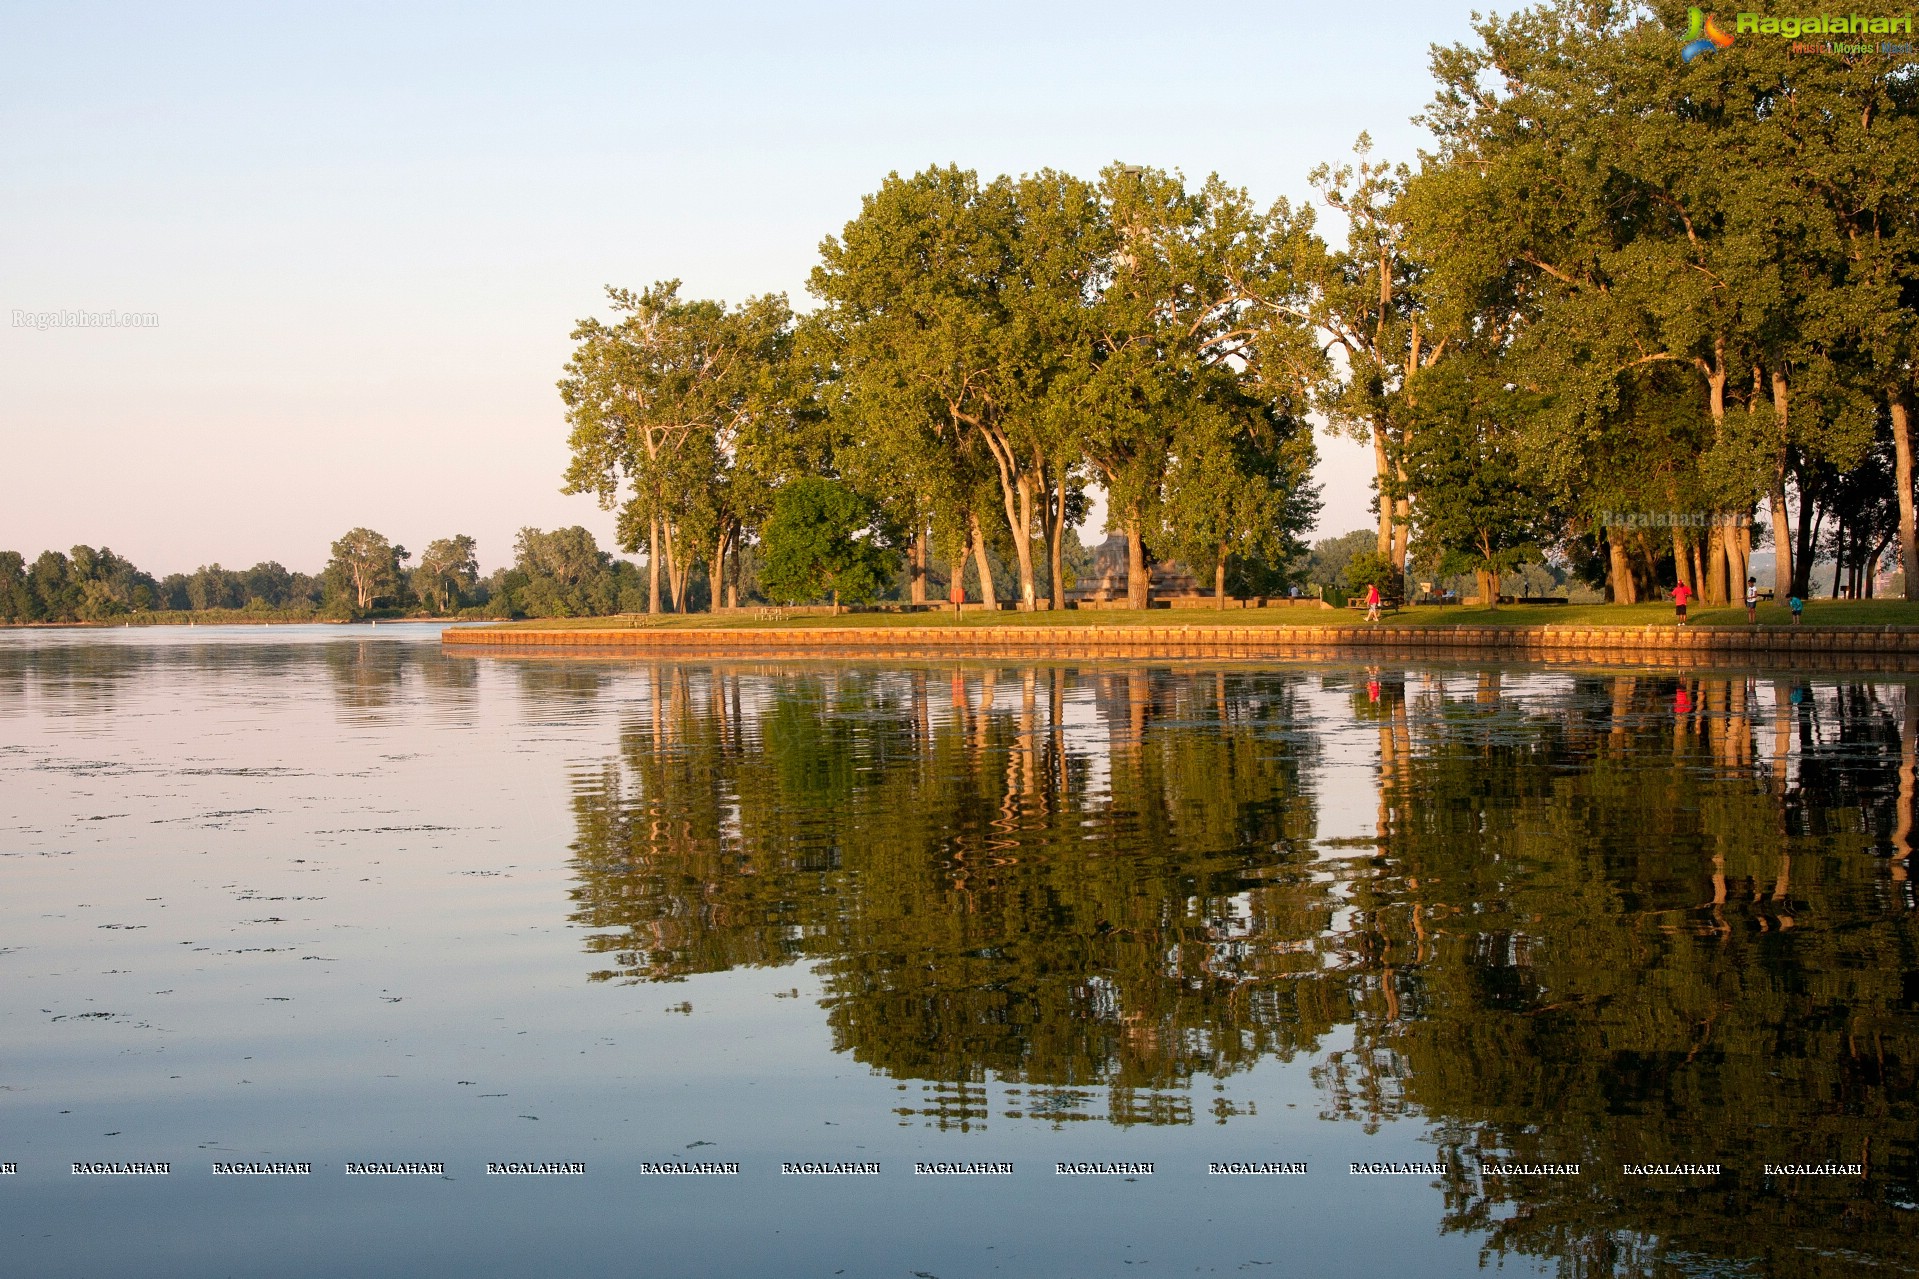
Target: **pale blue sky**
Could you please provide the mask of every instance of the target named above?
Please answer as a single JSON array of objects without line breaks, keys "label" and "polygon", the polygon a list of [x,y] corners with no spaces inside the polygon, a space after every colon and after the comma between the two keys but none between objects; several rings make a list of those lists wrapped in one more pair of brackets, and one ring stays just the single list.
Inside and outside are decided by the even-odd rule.
[{"label": "pale blue sky", "polygon": [[[0,351],[0,452],[10,476],[0,508],[0,549],[108,544],[155,573],[272,558],[312,572],[344,529],[367,524],[414,548],[455,531],[477,535],[485,568],[506,561],[516,528],[584,523],[610,543],[611,521],[588,498],[559,495],[566,432],[555,388],[574,320],[599,309],[602,286],[680,277],[688,294],[726,298],[786,290],[800,307],[815,251],[887,172],[955,162],[988,174],[1051,167],[1089,174],[1113,159],[1223,175],[1261,199],[1308,197],[1305,174],[1370,130],[1380,155],[1410,159],[1421,138],[1409,119],[1428,99],[1427,46],[1468,36],[1468,4],[1161,6],[1116,4],[391,6],[5,6],[0,38]],[[1368,455],[1337,440],[1322,447],[1330,533],[1366,524]],[[157,312],[154,329],[15,328],[13,309]]]}]

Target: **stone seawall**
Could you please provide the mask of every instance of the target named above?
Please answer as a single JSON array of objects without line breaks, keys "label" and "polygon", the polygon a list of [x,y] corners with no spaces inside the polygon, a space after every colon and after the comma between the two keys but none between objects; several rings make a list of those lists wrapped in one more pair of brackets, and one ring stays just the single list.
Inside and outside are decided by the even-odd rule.
[{"label": "stone seawall", "polygon": [[1446,655],[1482,655],[1530,659],[1677,664],[1768,661],[1828,663],[1870,669],[1919,670],[1919,627],[1656,627],[1157,626],[1108,627],[988,626],[533,629],[449,628],[441,638],[452,648],[502,653],[559,653],[582,656],[869,658],[977,657],[1170,658],[1288,658]]}]

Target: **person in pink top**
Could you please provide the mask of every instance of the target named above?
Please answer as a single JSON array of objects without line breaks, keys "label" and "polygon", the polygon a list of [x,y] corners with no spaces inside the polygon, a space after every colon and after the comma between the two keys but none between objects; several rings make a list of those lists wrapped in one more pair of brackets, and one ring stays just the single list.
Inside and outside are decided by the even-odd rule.
[{"label": "person in pink top", "polygon": [[1379,620],[1380,613],[1381,597],[1378,587],[1376,583],[1369,583],[1365,598],[1367,606],[1367,617],[1369,622],[1375,622]]},{"label": "person in pink top", "polygon": [[1673,588],[1672,597],[1675,605],[1676,615],[1676,624],[1685,625],[1687,621],[1687,605],[1694,592],[1685,582],[1681,581]]}]

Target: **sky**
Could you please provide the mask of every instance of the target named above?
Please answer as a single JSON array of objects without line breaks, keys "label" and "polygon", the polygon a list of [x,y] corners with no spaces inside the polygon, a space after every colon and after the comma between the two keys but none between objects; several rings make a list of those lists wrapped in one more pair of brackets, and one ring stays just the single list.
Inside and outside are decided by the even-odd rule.
[{"label": "sky", "polygon": [[[268,560],[317,572],[341,532],[366,525],[413,549],[457,532],[476,536],[483,570],[509,561],[517,529],[585,524],[609,547],[614,519],[589,497],[561,495],[567,431],[556,387],[577,319],[605,313],[603,288],[679,278],[685,295],[723,298],[784,291],[801,310],[820,239],[839,230],[886,174],[957,162],[986,176],[1050,167],[1088,175],[1114,160],[1222,176],[1263,202],[1311,199],[1310,168],[1346,157],[1362,129],[1384,157],[1413,160],[1424,136],[1411,119],[1429,100],[1428,47],[1469,38],[1470,4],[1384,2],[1353,9],[1286,1],[1234,8],[1127,4],[676,4],[459,5],[0,5],[0,397],[0,550],[107,545],[155,574]],[[1370,450],[1321,436],[1324,534],[1370,525]],[[43,327],[28,317],[74,311],[153,317],[142,327]]]}]

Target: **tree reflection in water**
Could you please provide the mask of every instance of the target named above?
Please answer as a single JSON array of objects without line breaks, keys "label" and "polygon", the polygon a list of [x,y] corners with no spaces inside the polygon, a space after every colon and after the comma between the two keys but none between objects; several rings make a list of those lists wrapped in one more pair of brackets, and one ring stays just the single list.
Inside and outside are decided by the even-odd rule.
[{"label": "tree reflection in water", "polygon": [[[970,1124],[985,1114],[985,1080],[1015,1086],[1023,1116],[1051,1121],[1098,1112],[1116,1122],[1194,1122],[1188,1082],[1298,1055],[1313,1059],[1326,1115],[1370,1126],[1401,1115],[1426,1119],[1448,1162],[1446,1228],[1483,1232],[1489,1256],[1535,1255],[1579,1276],[1724,1270],[1819,1275],[1869,1261],[1910,1267],[1919,1051],[1919,948],[1910,878],[1918,704],[1896,680],[1370,669],[1335,675],[1131,668],[717,669],[664,665],[647,672],[653,694],[612,760],[576,779],[575,907],[604,981],[665,981],[742,966],[810,962],[821,978],[836,1048],[895,1077],[928,1082],[937,1117]],[[1329,741],[1359,732],[1375,753],[1377,812],[1360,856],[1331,860],[1313,798]],[[1767,1178],[1766,1163],[1865,1163],[1865,1178]],[[1623,1164],[1710,1163],[1721,1175],[1680,1181],[1623,1175]],[[1577,1178],[1482,1175],[1481,1162],[1581,1165]]]},{"label": "tree reflection in water", "polygon": [[[1369,981],[1358,1002],[1355,1049],[1330,1054],[1318,1072],[1332,1113],[1368,1121],[1408,1113],[1430,1118],[1450,1164],[1447,1227],[1486,1232],[1488,1252],[1557,1257],[1566,1273],[1615,1275],[1718,1271],[1711,1258],[1757,1258],[1766,1274],[1840,1274],[1866,1258],[1910,1266],[1919,1013],[1914,903],[1906,872],[1912,828],[1915,709],[1903,686],[1822,685],[1754,679],[1614,677],[1567,680],[1519,699],[1393,690],[1376,710],[1381,727],[1379,859],[1353,884]],[[1766,1164],[1864,1163],[1869,1178],[1765,1177]],[[1722,1175],[1680,1181],[1624,1175],[1624,1164],[1720,1163]],[[1481,1162],[1581,1165],[1580,1178],[1481,1176]]]},{"label": "tree reflection in water", "polygon": [[[1311,749],[1284,685],[1227,675],[1196,680],[1140,671],[1080,677],[1061,670],[792,674],[764,678],[667,666],[654,671],[651,713],[624,734],[620,759],[576,783],[578,919],[592,930],[591,948],[612,960],[597,980],[653,980],[805,958],[818,966],[836,1047],[894,1076],[962,1085],[992,1077],[1047,1089],[1104,1089],[1114,1121],[1188,1121],[1191,1103],[1179,1087],[1196,1072],[1219,1076],[1307,1048],[1351,1013],[1322,957],[1336,900],[1312,858],[1313,812],[1300,784],[1300,754]],[[1082,1112],[1043,1092],[1036,1109],[1052,1118]],[[1105,729],[1102,751],[1072,747],[1067,738]]]}]

